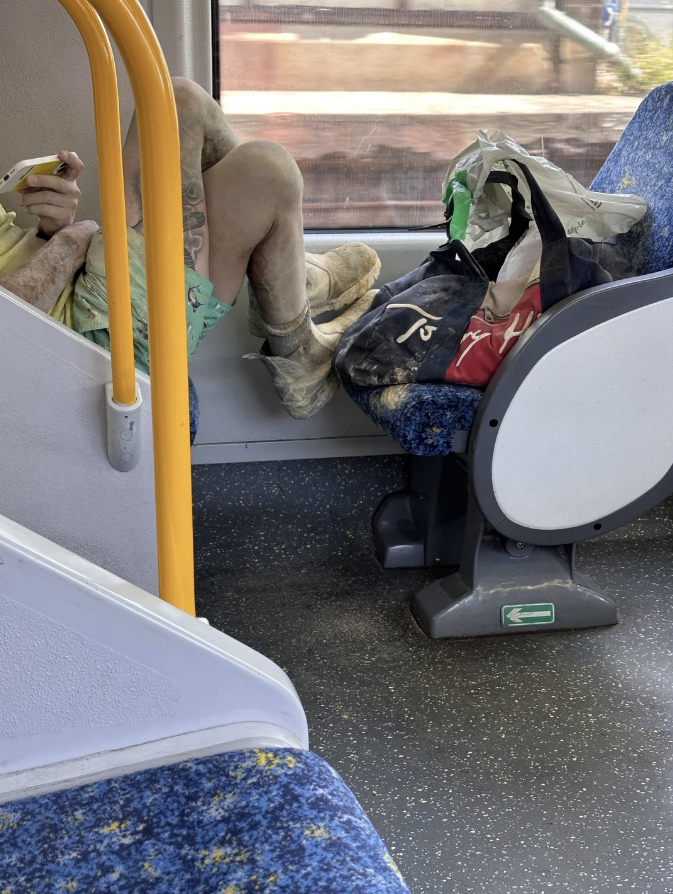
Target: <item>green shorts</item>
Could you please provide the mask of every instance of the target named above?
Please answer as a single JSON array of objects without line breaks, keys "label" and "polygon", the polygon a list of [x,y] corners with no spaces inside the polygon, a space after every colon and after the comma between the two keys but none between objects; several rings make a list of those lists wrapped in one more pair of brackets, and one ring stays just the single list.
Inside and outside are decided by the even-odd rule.
[{"label": "green shorts", "polygon": [[[107,293],[102,233],[98,232],[92,241],[84,270],[75,283],[73,305],[73,328],[108,351],[110,347]],[[145,270],[145,245],[143,236],[133,229],[128,228],[128,241],[135,364],[139,370],[149,373],[148,315]],[[232,307],[219,301],[213,295],[214,287],[212,283],[192,269],[185,267],[188,356],[192,356],[200,341]]]}]

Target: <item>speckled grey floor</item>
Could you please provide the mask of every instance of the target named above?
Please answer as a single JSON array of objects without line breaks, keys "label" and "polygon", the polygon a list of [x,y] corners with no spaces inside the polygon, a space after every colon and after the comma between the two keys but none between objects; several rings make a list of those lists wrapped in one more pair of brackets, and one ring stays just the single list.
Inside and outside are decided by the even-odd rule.
[{"label": "speckled grey floor", "polygon": [[412,594],[440,571],[382,571],[371,553],[370,516],[382,495],[405,484],[405,458],[393,457],[195,468],[199,610],[217,626],[271,657],[291,675],[306,709],[314,748],[346,778],[395,856],[414,894],[541,894],[548,891],[576,894],[673,894],[673,502],[665,503],[642,521],[582,547],[579,567],[618,602],[621,624],[604,630],[449,641],[429,641],[414,623],[407,608]]}]

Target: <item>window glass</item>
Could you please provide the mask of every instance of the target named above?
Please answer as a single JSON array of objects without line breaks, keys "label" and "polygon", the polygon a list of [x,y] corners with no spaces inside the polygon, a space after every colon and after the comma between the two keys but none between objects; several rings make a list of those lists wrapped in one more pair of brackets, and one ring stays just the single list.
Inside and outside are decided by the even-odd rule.
[{"label": "window glass", "polygon": [[263,138],[282,142],[298,161],[305,179],[305,223],[307,228],[409,227],[442,221],[441,185],[449,159],[473,140],[479,129],[502,129],[533,154],[544,154],[588,186],[649,88],[673,77],[673,10],[665,0],[555,0],[369,0],[309,0],[300,5],[221,3],[220,12],[221,103],[232,125],[242,139]]}]

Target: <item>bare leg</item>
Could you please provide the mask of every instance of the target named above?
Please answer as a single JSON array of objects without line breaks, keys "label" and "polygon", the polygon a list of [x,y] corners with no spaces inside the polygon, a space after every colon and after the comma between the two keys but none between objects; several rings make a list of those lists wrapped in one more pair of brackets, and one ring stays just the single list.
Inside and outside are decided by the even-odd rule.
[{"label": "bare leg", "polygon": [[[176,78],[173,82],[179,121],[183,193],[183,222],[186,265],[215,283],[215,297],[227,304],[233,304],[247,271],[254,284],[264,319],[271,323],[293,320],[305,305],[305,266],[301,204],[303,187],[300,172],[290,154],[275,143],[255,141],[242,145],[231,130],[219,105],[197,85],[185,79]],[[138,132],[134,115],[124,147],[127,223],[143,233]]]},{"label": "bare leg", "polygon": [[[302,213],[303,180],[294,159],[281,146],[264,140],[240,144],[230,129],[218,104],[196,85],[183,79],[173,80],[180,127],[185,264],[213,282],[215,299],[233,305],[247,272],[261,315],[260,324],[274,358],[264,357],[282,401],[291,414],[303,419],[319,410],[339,386],[331,371],[331,355],[352,314],[362,313],[366,306],[358,300],[375,280],[379,268],[376,254],[360,244],[345,246],[346,254],[333,251],[331,256],[305,256]],[[127,193],[127,217],[129,225],[142,232],[142,211],[137,127],[134,118],[124,149],[124,168]],[[313,325],[307,298],[307,274],[311,280],[311,293],[316,305],[325,309],[353,305],[350,311],[329,326],[329,332]]]},{"label": "bare leg", "polygon": [[306,267],[303,236],[302,201],[303,185],[301,175],[293,158],[279,144],[263,141],[252,141],[238,146],[203,175],[210,236],[210,277],[215,286],[215,296],[227,303],[233,303],[247,272],[266,322],[272,324],[291,322],[306,306]]},{"label": "bare leg", "polygon": [[[179,123],[183,193],[183,223],[185,250],[185,264],[209,279],[209,243],[206,204],[201,173],[216,164],[240,142],[229,127],[218,103],[196,84],[183,78],[175,78],[173,83]],[[128,225],[143,233],[143,220],[140,177],[140,153],[135,113],[125,142],[123,155],[127,219]]]},{"label": "bare leg", "polygon": [[[184,78],[174,78],[173,83],[179,122],[183,195],[183,219],[185,264],[215,283],[215,297],[230,305],[235,299],[247,271],[265,321],[271,324],[292,321],[305,306],[307,266],[303,238],[302,202],[303,184],[299,169],[290,154],[278,144],[262,140],[241,144],[230,128],[218,103],[196,84]],[[378,272],[376,255],[367,249],[364,258],[350,254],[345,272],[336,270],[331,281],[318,256],[310,256],[309,274],[313,298],[322,291],[323,301],[318,300],[319,310],[346,307],[369,288]],[[138,132],[134,115],[124,147],[127,223],[143,233]],[[330,287],[343,298],[341,305],[326,301]]]},{"label": "bare leg", "polygon": [[374,294],[367,293],[335,321],[323,328],[313,325],[307,298],[307,266],[304,248],[302,209],[303,182],[295,161],[280,145],[264,141],[253,141],[239,145],[203,175],[210,235],[210,272],[217,297],[229,303],[233,302],[247,273],[260,309],[269,354],[246,355],[262,361],[267,366],[278,395],[289,413],[297,418],[308,418],[320,410],[337,390],[339,384],[331,369],[332,356],[342,333],[369,305]]}]

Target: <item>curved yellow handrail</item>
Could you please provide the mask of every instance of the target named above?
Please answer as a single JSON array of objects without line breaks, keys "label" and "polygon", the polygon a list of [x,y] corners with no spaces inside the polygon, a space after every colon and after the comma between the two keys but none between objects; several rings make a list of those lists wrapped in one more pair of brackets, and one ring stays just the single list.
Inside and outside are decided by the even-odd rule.
[{"label": "curved yellow handrail", "polygon": [[[97,11],[119,48],[129,75],[135,101],[139,133],[148,301],[159,579],[159,593],[164,600],[191,614],[195,614],[187,342],[180,155],[177,114],[170,76],[154,31],[137,0],[90,0],[90,5]],[[101,168],[101,182],[123,194],[123,181]]]},{"label": "curved yellow handrail", "polygon": [[86,45],[92,74],[100,177],[101,200],[108,295],[113,391],[113,399],[117,404],[132,405],[136,400],[136,390],[125,206],[123,185],[122,150],[116,68],[111,44],[99,17],[86,0],[59,0],[74,21]]}]

